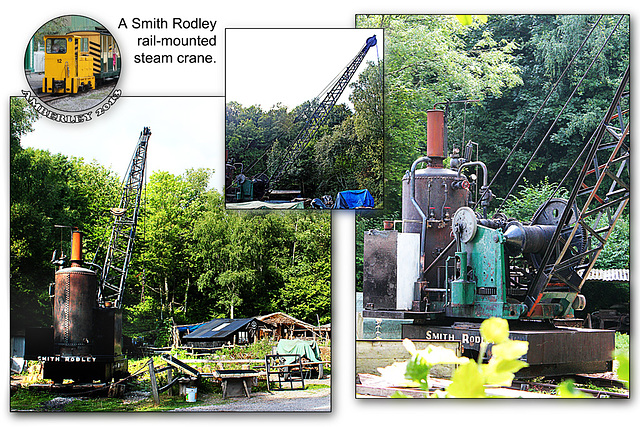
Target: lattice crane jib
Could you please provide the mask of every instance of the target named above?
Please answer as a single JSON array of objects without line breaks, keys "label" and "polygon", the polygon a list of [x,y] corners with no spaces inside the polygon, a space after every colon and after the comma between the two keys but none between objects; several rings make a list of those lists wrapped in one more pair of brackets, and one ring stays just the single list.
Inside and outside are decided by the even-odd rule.
[{"label": "lattice crane jib", "polygon": [[319,129],[327,119],[328,115],[342,94],[360,66],[370,48],[377,44],[376,35],[368,38],[363,46],[355,57],[348,64],[340,76],[326,93],[323,99],[315,108],[313,112],[307,120],[303,128],[289,146],[279,165],[269,176],[269,182],[272,184],[277,182],[288,169],[292,166]]},{"label": "lattice crane jib", "polygon": [[121,308],[127,274],[135,240],[138,217],[145,176],[148,141],[152,131],[146,126],[141,133],[127,172],[123,181],[123,186],[119,206],[111,209],[114,219],[98,288],[98,302],[101,307]]},{"label": "lattice crane jib", "polygon": [[[630,154],[629,119],[629,68],[625,73],[607,112],[585,148],[586,158],[568,200],[567,206],[576,206],[577,209],[565,209],[527,295],[526,300],[530,315],[535,311],[538,304],[543,299],[548,287],[557,283],[562,283],[570,287],[572,291],[579,292],[613,230],[616,222],[629,202],[630,194],[630,183],[629,162]],[[572,251],[576,238],[583,241],[591,247],[584,251]]]}]

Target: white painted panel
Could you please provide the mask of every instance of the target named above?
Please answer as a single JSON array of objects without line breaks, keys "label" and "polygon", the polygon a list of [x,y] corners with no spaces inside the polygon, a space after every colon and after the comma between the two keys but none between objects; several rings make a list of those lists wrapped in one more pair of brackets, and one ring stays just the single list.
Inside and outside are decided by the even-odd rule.
[{"label": "white painted panel", "polygon": [[419,274],[420,248],[420,233],[398,233],[397,254],[397,289],[396,308],[399,310],[411,310],[414,293],[414,286]]}]

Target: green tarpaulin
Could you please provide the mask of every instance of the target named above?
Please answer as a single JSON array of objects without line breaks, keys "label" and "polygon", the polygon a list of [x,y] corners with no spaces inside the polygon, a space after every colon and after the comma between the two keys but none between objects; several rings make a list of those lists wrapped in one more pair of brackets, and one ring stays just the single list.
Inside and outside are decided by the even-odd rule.
[{"label": "green tarpaulin", "polygon": [[[294,340],[281,339],[277,345],[277,353],[280,355],[285,355],[289,354],[294,355],[300,355],[312,362],[320,362],[321,358],[318,345],[315,341],[307,341],[298,339]],[[295,362],[295,357],[285,357],[285,363],[289,364]]]}]

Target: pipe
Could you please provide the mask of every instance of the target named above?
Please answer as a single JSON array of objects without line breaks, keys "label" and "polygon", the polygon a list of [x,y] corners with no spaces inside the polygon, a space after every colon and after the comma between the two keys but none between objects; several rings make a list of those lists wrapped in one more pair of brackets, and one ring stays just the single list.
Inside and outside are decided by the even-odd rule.
[{"label": "pipe", "polygon": [[483,216],[486,217],[487,215],[487,207],[489,203],[493,197],[492,193],[488,187],[488,173],[486,165],[480,161],[466,162],[459,166],[458,171],[458,177],[461,177],[461,172],[464,167],[471,166],[480,166],[483,170],[483,184],[480,190],[481,194],[481,204],[483,207]]},{"label": "pipe", "polygon": [[425,243],[424,241],[426,233],[427,216],[417,202],[415,198],[415,171],[418,164],[425,162],[431,165],[431,158],[427,156],[423,156],[413,162],[410,172],[410,200],[422,218],[422,224],[420,242],[420,280],[424,279],[424,266],[425,258],[424,249]]},{"label": "pipe", "polygon": [[443,222],[445,219],[445,209],[448,199],[448,187],[446,181],[443,180],[444,195],[444,199],[443,204],[441,208],[441,218],[440,218]]},{"label": "pipe", "polygon": [[82,255],[82,251],[83,241],[82,243],[83,233],[77,229],[73,229],[72,232],[71,262],[71,267],[81,267],[83,259]]},{"label": "pipe", "polygon": [[461,175],[461,171],[464,167],[471,166],[481,166],[483,170],[483,187],[487,187],[488,181],[488,174],[486,165],[482,162],[478,161],[474,161],[472,162],[466,162],[459,166],[458,171],[458,177],[462,176]]}]

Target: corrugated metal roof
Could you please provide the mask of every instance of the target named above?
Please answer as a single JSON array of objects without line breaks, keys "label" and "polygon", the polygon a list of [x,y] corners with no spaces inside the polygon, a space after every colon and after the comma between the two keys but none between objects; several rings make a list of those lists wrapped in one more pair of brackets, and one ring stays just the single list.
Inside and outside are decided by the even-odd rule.
[{"label": "corrugated metal roof", "polygon": [[183,339],[226,339],[226,338],[253,321],[257,323],[256,318],[247,318],[245,319],[215,319],[203,324],[194,331],[184,336]]},{"label": "corrugated metal roof", "polygon": [[589,273],[586,280],[589,281],[596,281],[619,282],[629,282],[629,269],[592,269]]}]

